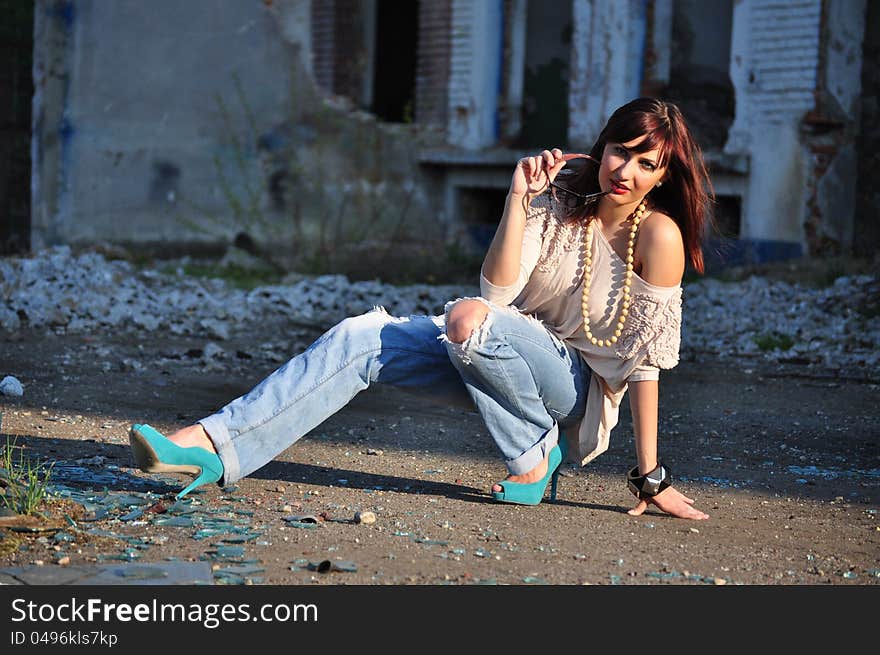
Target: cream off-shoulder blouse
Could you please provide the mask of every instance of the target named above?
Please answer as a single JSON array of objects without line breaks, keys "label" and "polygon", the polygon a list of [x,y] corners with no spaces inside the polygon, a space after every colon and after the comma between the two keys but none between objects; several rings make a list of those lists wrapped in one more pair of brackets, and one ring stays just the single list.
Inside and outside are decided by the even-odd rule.
[{"label": "cream off-shoulder blouse", "polygon": [[[678,363],[681,326],[681,285],[663,287],[650,284],[633,272],[630,307],[621,337],[612,347],[598,347],[585,338],[581,305],[584,256],[584,227],[582,221],[563,221],[553,201],[546,194],[533,199],[528,212],[524,236],[519,277],[512,285],[501,287],[491,284],[481,273],[480,282],[482,297],[497,305],[511,305],[517,310],[540,321],[550,332],[576,349],[593,372],[584,417],[576,430],[568,431],[569,458],[584,465],[608,449],[610,431],[618,423],[619,406],[630,382],[659,379],[659,369],[670,369]],[[590,330],[600,340],[613,335],[622,299],[626,266],[599,229],[593,229],[590,245],[592,262],[589,296]]]}]

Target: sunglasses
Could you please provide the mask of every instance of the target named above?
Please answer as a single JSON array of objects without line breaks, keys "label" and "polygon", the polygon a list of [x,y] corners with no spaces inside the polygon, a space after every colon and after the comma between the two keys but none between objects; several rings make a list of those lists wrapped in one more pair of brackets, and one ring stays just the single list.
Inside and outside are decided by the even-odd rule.
[{"label": "sunglasses", "polygon": [[562,155],[562,159],[566,162],[566,166],[560,171],[555,180],[549,183],[549,191],[554,200],[566,209],[571,210],[578,209],[610,193],[610,190],[591,194],[578,193],[567,185],[576,177],[580,176],[586,169],[591,169],[591,174],[598,175],[599,162],[589,155],[577,153]]}]

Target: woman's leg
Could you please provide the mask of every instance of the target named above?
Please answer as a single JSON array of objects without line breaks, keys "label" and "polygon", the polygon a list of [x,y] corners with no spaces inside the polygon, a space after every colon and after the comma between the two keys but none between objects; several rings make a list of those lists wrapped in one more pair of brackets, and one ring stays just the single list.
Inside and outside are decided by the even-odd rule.
[{"label": "woman's leg", "polygon": [[[463,386],[440,338],[443,319],[424,316],[395,318],[382,311],[373,311],[360,316],[345,319],[316,340],[308,349],[271,374],[249,392],[197,423],[205,430],[221,459],[224,469],[223,484],[228,484],[248,475],[264,465],[349,402],[356,394],[375,382],[426,389],[434,393],[464,393]],[[201,429],[195,425],[189,431]]]},{"label": "woman's leg", "polygon": [[546,456],[558,440],[558,427],[583,417],[591,372],[578,354],[546,329],[541,323],[510,308],[497,307],[481,299],[467,299],[448,304],[446,316],[446,341],[450,356],[503,456],[513,479],[525,482],[542,477],[546,470]]}]

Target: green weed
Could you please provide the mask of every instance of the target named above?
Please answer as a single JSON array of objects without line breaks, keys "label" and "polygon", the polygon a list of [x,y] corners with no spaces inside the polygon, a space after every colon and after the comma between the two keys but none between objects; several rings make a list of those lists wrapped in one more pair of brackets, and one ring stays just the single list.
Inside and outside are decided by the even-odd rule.
[{"label": "green weed", "polygon": [[[222,265],[218,263],[187,263],[180,267],[185,275],[194,277],[218,279],[222,279],[235,288],[248,291],[260,286],[276,284],[281,280],[281,274],[275,270],[263,269],[251,269],[234,265]],[[177,271],[177,266],[170,266],[162,269],[164,273],[172,274]]]},{"label": "green weed", "polygon": [[48,494],[48,486],[54,464],[45,465],[26,458],[21,448],[16,448],[16,438],[11,439],[7,435],[6,444],[0,457],[0,477],[6,482],[5,491],[0,497],[0,501],[6,507],[19,514],[28,515],[35,514]]},{"label": "green weed", "polygon": [[755,336],[754,341],[761,351],[766,352],[774,350],[789,350],[795,343],[791,336],[775,331]]}]

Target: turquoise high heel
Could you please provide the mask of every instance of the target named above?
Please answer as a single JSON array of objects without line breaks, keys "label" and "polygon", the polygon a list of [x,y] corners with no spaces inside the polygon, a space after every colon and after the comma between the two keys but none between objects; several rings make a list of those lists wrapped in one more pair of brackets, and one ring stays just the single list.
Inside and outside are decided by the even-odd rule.
[{"label": "turquoise high heel", "polygon": [[551,502],[556,500],[558,478],[562,463],[565,459],[566,451],[566,443],[564,437],[560,434],[558,443],[549,451],[547,471],[543,478],[532,483],[519,483],[508,481],[503,481],[496,483],[502,486],[502,492],[493,491],[492,495],[495,501],[526,505],[538,505],[544,497],[548,481],[552,481],[550,495]]},{"label": "turquoise high heel", "polygon": [[193,474],[197,476],[193,482],[176,495],[176,499],[180,499],[199,486],[219,480],[222,476],[224,469],[219,456],[203,448],[197,447],[181,447],[171,441],[149,425],[143,424],[133,424],[129,436],[134,459],[140,469],[149,473],[179,472]]}]

